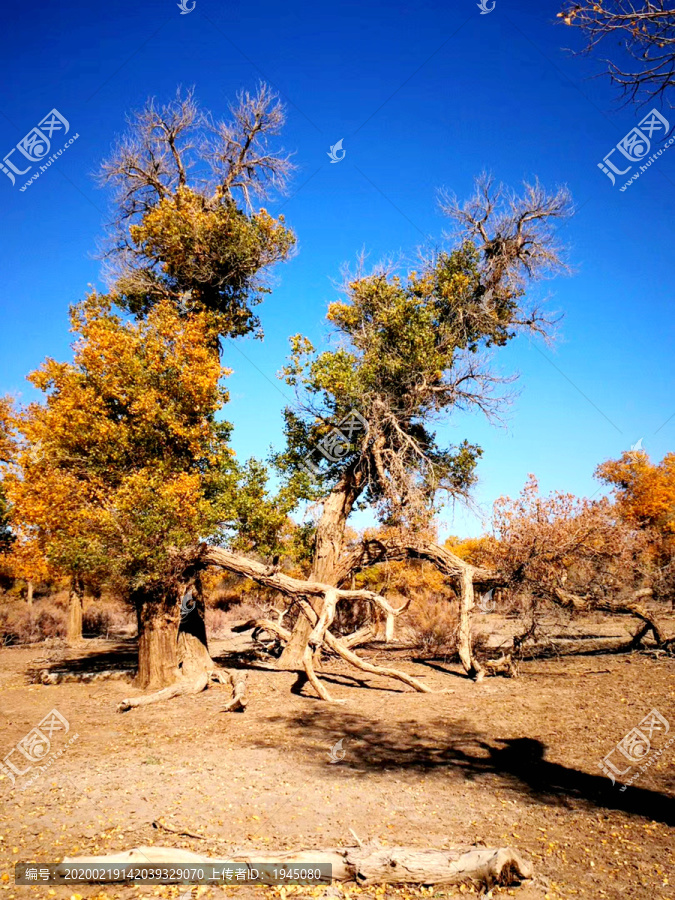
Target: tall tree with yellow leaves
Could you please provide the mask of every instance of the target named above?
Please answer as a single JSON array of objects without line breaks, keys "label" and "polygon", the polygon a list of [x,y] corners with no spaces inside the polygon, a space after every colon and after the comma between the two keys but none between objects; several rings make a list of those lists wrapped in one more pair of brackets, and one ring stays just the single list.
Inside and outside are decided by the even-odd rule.
[{"label": "tall tree with yellow leaves", "polygon": [[[152,101],[131,120],[129,134],[121,140],[102,169],[103,180],[117,188],[113,236],[106,254],[110,278],[109,295],[92,294],[73,311],[73,326],[79,336],[72,365],[48,360],[30,379],[46,396],[45,404],[32,404],[19,418],[26,449],[20,458],[20,472],[10,483],[14,519],[38,538],[49,563],[79,585],[84,578],[105,580],[118,588],[136,608],[139,627],[139,686],[160,688],[175,681],[178,669],[203,669],[210,664],[200,609],[182,623],[178,643],[180,594],[196,579],[195,550],[204,538],[221,539],[247,495],[233,487],[241,475],[227,446],[230,427],[215,418],[226,398],[219,382],[226,373],[220,358],[224,339],[260,330],[253,308],[269,290],[262,275],[269,266],[288,257],[295,241],[292,232],[262,209],[253,211],[252,199],[282,187],[291,167],[287,157],[270,149],[269,140],[283,125],[283,110],[272,93],[263,85],[254,96],[241,94],[228,122],[217,122],[199,110],[191,93],[159,109]],[[259,471],[249,466],[245,477],[259,495]]]},{"label": "tall tree with yellow leaves", "polygon": [[667,453],[660,463],[652,463],[647,453],[640,451],[627,451],[617,460],[606,461],[598,467],[595,474],[598,479],[612,488],[615,500],[616,511],[627,524],[644,532],[648,541],[655,569],[654,580],[655,596],[675,603],[675,453]]},{"label": "tall tree with yellow leaves", "polygon": [[37,542],[55,571],[69,574],[76,583],[85,579],[106,580],[136,607],[139,625],[139,683],[143,686],[165,684],[176,679],[178,602],[186,580],[184,550],[215,531],[224,518],[223,505],[228,477],[232,477],[231,454],[226,445],[230,427],[214,419],[227,397],[220,385],[222,366],[207,346],[208,326],[202,314],[183,319],[169,303],[161,302],[140,322],[124,320],[107,299],[94,294],[73,310],[73,325],[79,336],[72,365],[48,359],[29,379],[46,396],[44,403],[32,403],[20,414],[19,423],[26,447],[19,452],[20,474],[8,476],[7,486],[14,519]]},{"label": "tall tree with yellow leaves", "polygon": [[4,486],[5,469],[10,464],[14,450],[14,442],[12,436],[12,407],[11,400],[6,397],[0,397],[0,557],[4,556],[11,548],[12,540],[12,534],[9,525],[9,511]]}]

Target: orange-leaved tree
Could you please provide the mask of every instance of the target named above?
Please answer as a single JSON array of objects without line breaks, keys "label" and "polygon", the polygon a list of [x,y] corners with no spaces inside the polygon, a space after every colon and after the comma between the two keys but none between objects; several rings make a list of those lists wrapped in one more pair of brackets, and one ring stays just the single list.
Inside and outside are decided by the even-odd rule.
[{"label": "orange-leaved tree", "polygon": [[47,360],[29,379],[45,396],[45,403],[32,403],[17,415],[24,446],[18,451],[19,473],[7,475],[7,491],[16,528],[36,542],[54,570],[76,577],[106,580],[136,607],[139,624],[139,684],[164,684],[175,679],[177,663],[176,637],[178,621],[177,599],[182,591],[186,567],[181,552],[215,531],[226,518],[227,487],[232,481],[231,451],[227,448],[229,426],[214,419],[227,397],[220,384],[223,369],[208,345],[209,324],[205,315],[182,317],[170,303],[162,300],[140,321],[126,320],[107,298],[93,294],[72,310],[73,327],[79,335],[72,364]]},{"label": "orange-leaved tree", "polygon": [[4,485],[6,469],[11,463],[14,453],[14,448],[12,410],[12,404],[9,397],[0,397],[0,557],[5,554],[11,549],[12,535],[9,526],[9,514]]},{"label": "orange-leaved tree", "polygon": [[598,467],[595,474],[598,479],[612,488],[616,509],[622,520],[632,527],[640,530],[648,540],[650,552],[655,569],[654,584],[656,599],[675,601],[675,453],[667,453],[660,463],[652,463],[647,453],[643,451],[626,451],[619,459],[606,461]]},{"label": "orange-leaved tree", "polygon": [[[111,277],[108,296],[92,295],[74,311],[75,328],[81,336],[72,366],[48,360],[32,381],[48,395],[44,405],[34,404],[20,417],[26,448],[11,489],[16,525],[37,534],[50,563],[74,578],[103,579],[123,592],[137,608],[139,627],[139,686],[165,686],[175,681],[178,663],[207,667],[209,660],[200,608],[179,627],[178,597],[185,586],[198,578],[196,559],[201,540],[231,536],[236,503],[246,519],[247,497],[258,513],[239,523],[239,540],[250,547],[270,543],[285,520],[286,506],[275,509],[260,486],[260,467],[253,460],[246,469],[238,469],[227,446],[230,427],[214,419],[226,397],[220,389],[222,339],[260,330],[253,308],[269,290],[263,278],[267,267],[288,257],[295,239],[282,220],[252,209],[252,198],[282,187],[290,168],[289,159],[269,145],[283,123],[283,109],[264,84],[254,96],[242,92],[228,122],[219,122],[199,110],[191,92],[160,108],[152,100],[130,120],[130,130],[103,165],[102,180],[116,187],[115,225],[106,255]],[[242,477],[248,487],[235,491],[232,485]]]}]

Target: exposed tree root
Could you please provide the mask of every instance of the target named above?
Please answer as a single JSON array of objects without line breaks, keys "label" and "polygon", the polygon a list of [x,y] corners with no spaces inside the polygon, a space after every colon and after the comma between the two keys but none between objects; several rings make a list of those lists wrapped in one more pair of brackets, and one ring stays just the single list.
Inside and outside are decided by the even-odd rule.
[{"label": "exposed tree root", "polygon": [[223,711],[243,711],[247,705],[245,676],[241,673],[234,671],[229,672],[214,665],[211,669],[192,678],[183,676],[173,684],[159,691],[137,697],[124,699],[118,704],[117,711],[124,712],[128,710],[169,700],[179,696],[197,694],[207,689],[212,680],[222,684],[231,684],[233,691],[232,699],[227,702]]},{"label": "exposed tree root", "polygon": [[338,638],[336,638],[341,646],[347,649],[351,649],[374,639],[378,630],[371,624],[367,624],[351,634]]},{"label": "exposed tree root", "polygon": [[228,673],[228,678],[232,686],[233,696],[225,705],[223,709],[224,712],[239,711],[244,712],[248,702],[246,695],[246,678],[245,674],[237,670],[230,670]]},{"label": "exposed tree root", "polygon": [[420,692],[427,693],[434,693],[433,690],[416,679],[399,670],[375,665],[364,660],[327,632],[326,637],[327,646],[337,652],[340,656],[360,670],[373,674],[398,680]]},{"label": "exposed tree root", "polygon": [[127,698],[121,701],[117,708],[118,712],[123,712],[132,709],[165,701],[183,695],[199,693],[206,689],[210,679],[207,672],[194,679],[184,678],[169,686],[159,691],[133,698]]}]

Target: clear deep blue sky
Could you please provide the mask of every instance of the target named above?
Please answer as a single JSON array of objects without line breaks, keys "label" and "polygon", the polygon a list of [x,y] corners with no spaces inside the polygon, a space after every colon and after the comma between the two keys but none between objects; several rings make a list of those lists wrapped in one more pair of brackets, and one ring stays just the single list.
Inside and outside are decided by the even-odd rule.
[{"label": "clear deep blue sky", "polygon": [[[675,443],[675,393],[673,389],[673,210],[675,203],[675,145],[623,194],[601,173],[596,164],[650,108],[621,107],[606,81],[589,79],[601,66],[563,52],[579,38],[556,21],[557,3],[497,0],[494,12],[481,16],[474,0],[423,0],[419,2],[233,3],[198,0],[192,13],[182,16],[175,0],[37,3],[8,7],[1,34],[0,157],[55,106],[80,138],[24,193],[0,173],[3,238],[0,248],[0,390],[29,401],[34,395],[24,376],[46,356],[70,358],[67,306],[83,296],[88,284],[102,285],[95,250],[106,220],[108,199],[91,178],[131,110],[140,107],[150,95],[168,101],[179,85],[195,85],[198,101],[218,116],[241,87],[253,90],[261,77],[275,87],[289,107],[283,142],[299,167],[288,199],[267,205],[284,213],[300,239],[297,257],[276,271],[274,292],[260,309],[267,338],[226,344],[224,363],[235,368],[227,417],[235,423],[234,446],[240,456],[265,455],[270,445],[280,445],[284,385],[274,377],[286,358],[288,334],[303,332],[319,344],[325,339],[323,317],[342,267],[364,247],[373,263],[388,255],[410,254],[428,237],[439,239],[446,224],[437,207],[436,192],[442,186],[465,197],[481,169],[512,186],[537,175],[547,187],[566,182],[580,211],[563,228],[575,274],[543,285],[553,308],[565,312],[559,339],[553,349],[522,339],[498,354],[503,373],[520,372],[519,391],[505,429],[495,429],[476,416],[455,418],[441,432],[451,442],[466,437],[484,446],[475,498],[486,513],[499,494],[516,494],[531,471],[545,490],[558,489],[589,495],[599,488],[592,476],[595,466],[643,437],[646,450],[659,460]],[[445,516],[446,530],[479,534],[482,526],[474,514],[458,510]],[[345,160],[332,165],[326,151],[343,138]],[[659,106],[675,125],[675,112]]]}]

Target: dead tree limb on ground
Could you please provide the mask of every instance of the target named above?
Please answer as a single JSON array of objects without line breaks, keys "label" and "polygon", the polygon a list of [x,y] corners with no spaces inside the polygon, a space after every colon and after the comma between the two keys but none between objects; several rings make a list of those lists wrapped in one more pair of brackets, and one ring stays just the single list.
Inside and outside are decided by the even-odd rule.
[{"label": "dead tree limb on ground", "polygon": [[442,850],[407,847],[382,847],[372,843],[358,847],[323,850],[284,851],[273,855],[256,851],[234,851],[229,859],[213,859],[188,850],[155,846],[146,846],[106,856],[64,858],[62,865],[88,865],[109,863],[150,864],[179,863],[221,866],[254,862],[295,866],[311,863],[328,864],[332,866],[332,880],[337,881],[353,881],[362,886],[377,884],[471,884],[489,887],[496,885],[513,885],[533,877],[532,865],[517,851],[511,847],[493,848],[478,848],[474,846],[459,846]]},{"label": "dead tree limb on ground", "polygon": [[[391,637],[391,623],[403,612],[407,605],[394,609],[382,596],[371,591],[347,589],[339,586],[350,582],[356,572],[379,563],[413,559],[426,560],[448,578],[459,600],[458,652],[464,670],[473,680],[480,681],[487,675],[505,674],[511,676],[516,674],[515,661],[521,656],[524,643],[532,638],[530,630],[513,640],[512,647],[495,660],[478,660],[473,648],[472,622],[476,591],[510,585],[512,580],[500,572],[470,564],[445,548],[424,537],[405,536],[398,538],[366,539],[343,555],[335,569],[332,584],[295,579],[279,571],[271,572],[263,564],[218,548],[207,548],[202,557],[205,564],[217,565],[277,590],[297,604],[308,626],[308,637],[303,653],[301,670],[322,699],[333,700],[315,673],[315,660],[320,649],[331,651],[363,671],[396,679],[421,692],[429,692],[428,688],[416,679],[398,670],[370,664],[353,652],[356,646],[373,638],[374,628],[368,625],[342,638],[337,638],[330,630],[338,603],[367,600],[383,611],[387,619],[387,634]],[[555,604],[579,612],[597,611],[636,617],[642,625],[631,641],[637,647],[650,631],[658,647],[664,646],[662,632],[655,618],[638,601],[651,595],[651,589],[643,588],[635,592],[630,600],[609,600],[575,594],[559,588],[545,589],[546,597]],[[266,631],[285,643],[289,641],[292,632],[278,624],[264,619],[251,621],[247,626]]]},{"label": "dead tree limb on ground", "polygon": [[472,625],[472,611],[474,607],[474,586],[486,587],[498,584],[498,576],[486,569],[470,564],[447,549],[424,537],[413,536],[409,537],[364,540],[341,559],[336,571],[336,582],[341,585],[356,572],[377,563],[416,559],[427,561],[449,579],[460,601],[459,610],[459,656],[467,675],[477,681],[483,680],[485,671],[473,654]]}]

